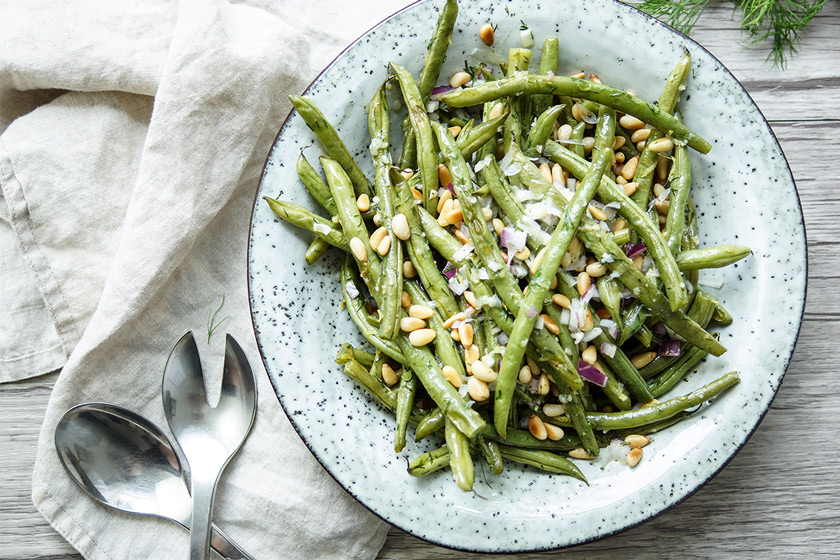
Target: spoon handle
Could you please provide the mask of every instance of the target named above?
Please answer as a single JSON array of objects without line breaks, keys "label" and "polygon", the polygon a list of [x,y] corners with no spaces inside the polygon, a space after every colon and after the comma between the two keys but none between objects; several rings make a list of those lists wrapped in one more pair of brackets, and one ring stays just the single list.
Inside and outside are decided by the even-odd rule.
[{"label": "spoon handle", "polygon": [[206,560],[209,554],[211,531],[211,522],[216,480],[213,476],[205,479],[193,470],[192,488],[193,508],[190,529],[190,560]]},{"label": "spoon handle", "polygon": [[237,543],[236,543],[214,524],[211,525],[212,529],[210,543],[212,548],[227,560],[253,560],[246,552],[241,549]]}]

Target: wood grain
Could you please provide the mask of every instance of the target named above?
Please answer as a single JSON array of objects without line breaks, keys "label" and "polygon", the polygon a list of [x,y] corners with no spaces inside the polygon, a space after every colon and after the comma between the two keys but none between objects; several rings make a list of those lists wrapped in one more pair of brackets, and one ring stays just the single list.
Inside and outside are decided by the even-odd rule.
[{"label": "wood grain", "polygon": [[[840,244],[837,240],[840,211],[840,183],[835,176],[840,138],[840,2],[829,2],[802,37],[801,51],[784,71],[772,68],[764,62],[765,46],[744,50],[730,2],[712,4],[692,34],[740,79],[770,123],[791,165],[800,196],[808,237],[809,275],[808,296],[800,337],[787,376],[768,414],[748,444],[716,478],[681,504],[645,524],[608,538],[562,552],[563,559],[664,558],[836,557],[840,544],[840,460],[835,448],[840,392],[834,390],[840,365],[835,339],[840,329]],[[39,428],[56,373],[36,379],[0,387],[0,559],[80,558],[36,511],[30,500],[30,480]],[[393,528],[379,556],[381,560],[438,558],[463,560],[488,557],[436,547]],[[509,556],[518,560],[534,560],[558,556],[562,553],[540,553]]]}]

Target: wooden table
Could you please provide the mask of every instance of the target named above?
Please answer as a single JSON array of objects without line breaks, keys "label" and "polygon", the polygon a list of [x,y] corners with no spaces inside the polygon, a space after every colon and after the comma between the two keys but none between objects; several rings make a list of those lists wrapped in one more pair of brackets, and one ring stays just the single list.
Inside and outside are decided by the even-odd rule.
[{"label": "wooden table", "polygon": [[[840,2],[830,1],[802,37],[801,52],[784,72],[764,63],[765,48],[742,49],[737,19],[729,2],[711,5],[692,35],[722,61],[745,86],[771,124],[791,165],[798,187],[807,229],[810,272],[808,298],[799,340],[789,371],[774,404],[750,442],[716,478],[685,502],[648,523],[618,535],[560,553],[524,554],[514,556],[520,560],[554,557],[591,559],[661,557],[701,558],[819,556],[837,556],[840,552],[840,454],[836,449],[840,403],[840,393],[832,386],[840,380],[840,355],[835,338],[840,332],[840,244],[836,241],[840,211],[840,182],[834,175],[840,153]],[[49,525],[30,503],[30,481],[39,429],[56,373],[33,380],[0,387],[0,559],[23,558],[37,560],[80,557]],[[467,559],[481,556],[435,547],[393,528],[379,559]]]}]

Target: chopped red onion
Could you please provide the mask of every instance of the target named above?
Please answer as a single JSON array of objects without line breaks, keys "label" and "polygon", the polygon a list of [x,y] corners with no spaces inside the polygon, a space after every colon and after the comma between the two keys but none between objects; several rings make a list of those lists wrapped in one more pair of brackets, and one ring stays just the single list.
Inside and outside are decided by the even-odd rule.
[{"label": "chopped red onion", "polygon": [[665,325],[663,322],[659,321],[651,327],[651,331],[656,334],[662,335],[667,334],[667,330]]},{"label": "chopped red onion", "polygon": [[456,194],[454,190],[454,187],[452,182],[450,182],[446,185],[446,189],[449,190],[453,197],[453,198],[457,198]]},{"label": "chopped red onion", "polygon": [[516,253],[523,250],[526,246],[527,238],[527,234],[523,231],[519,231],[509,227],[502,228],[501,237],[501,244],[508,249],[509,253]]},{"label": "chopped red onion", "polygon": [[448,279],[453,278],[457,272],[457,268],[450,262],[448,260],[441,273]]},{"label": "chopped red onion", "polygon": [[526,311],[526,315],[528,319],[532,319],[538,315],[539,311],[534,305],[528,307]]},{"label": "chopped red onion", "polygon": [[462,283],[458,282],[456,278],[450,278],[448,282],[449,287],[452,292],[456,295],[461,295],[470,287],[466,282]]},{"label": "chopped red onion", "polygon": [[646,250],[646,246],[641,243],[627,243],[625,246],[625,252],[627,257],[631,259],[641,254]]},{"label": "chopped red onion", "polygon": [[502,332],[497,335],[497,341],[499,345],[504,346],[506,345],[509,339],[509,337],[506,333]]},{"label": "chopped red onion", "polygon": [[676,357],[680,356],[681,352],[681,342],[678,340],[670,339],[662,342],[660,346],[659,355],[661,356]]},{"label": "chopped red onion", "polygon": [[604,355],[611,358],[614,357],[617,349],[617,347],[615,344],[605,341],[600,344],[600,352]]},{"label": "chopped red onion", "polygon": [[352,281],[348,281],[344,287],[347,294],[351,299],[357,298],[360,294],[359,290],[357,289],[355,285]]},{"label": "chopped red onion", "polygon": [[432,91],[430,98],[434,99],[438,99],[441,95],[455,90],[449,86],[443,85],[435,87]]},{"label": "chopped red onion", "polygon": [[606,375],[590,364],[580,359],[577,369],[580,376],[585,379],[603,388],[607,383],[607,379]]},{"label": "chopped red onion", "polygon": [[587,305],[592,298],[598,296],[597,290],[595,284],[590,284],[590,285],[581,297],[581,305]]}]

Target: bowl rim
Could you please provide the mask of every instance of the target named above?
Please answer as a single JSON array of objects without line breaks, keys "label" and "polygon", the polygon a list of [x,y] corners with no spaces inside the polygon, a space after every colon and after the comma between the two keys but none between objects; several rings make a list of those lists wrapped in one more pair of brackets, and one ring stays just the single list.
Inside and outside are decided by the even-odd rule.
[{"label": "bowl rim", "polygon": [[[723,470],[747,444],[766,416],[778,394],[791,363],[801,331],[807,297],[808,283],[808,239],[800,195],[790,164],[775,133],[758,105],[738,78],[709,50],[686,34],[636,7],[618,0],[606,0],[619,10],[626,9],[636,17],[640,15],[657,25],[675,34],[712,58],[737,85],[761,118],[760,124],[765,127],[782,157],[795,194],[804,251],[804,278],[801,307],[797,321],[796,330],[789,354],[784,357],[784,363],[772,395],[750,431],[746,435],[741,443],[704,479],[699,482],[682,497],[637,521],[626,524],[603,533],[558,546],[541,546],[512,550],[488,550],[440,542],[431,537],[423,536],[384,517],[365,502],[338,479],[301,432],[294,416],[287,413],[280,397],[280,389],[268,371],[268,366],[254,318],[251,278],[251,251],[255,219],[263,181],[272,153],[281,135],[296,111],[292,107],[279,128],[264,161],[253,202],[248,233],[246,279],[251,323],[261,360],[278,402],[301,440],[333,480],[358,503],[385,523],[427,543],[458,551],[498,555],[515,553],[522,554],[564,550],[608,538],[644,524],[679,506],[703,488]],[[415,0],[409,4],[387,16],[366,30],[337,54],[312,80],[300,95],[306,95],[335,64],[347,52],[372,32],[396,16],[420,4],[435,0]]]}]

